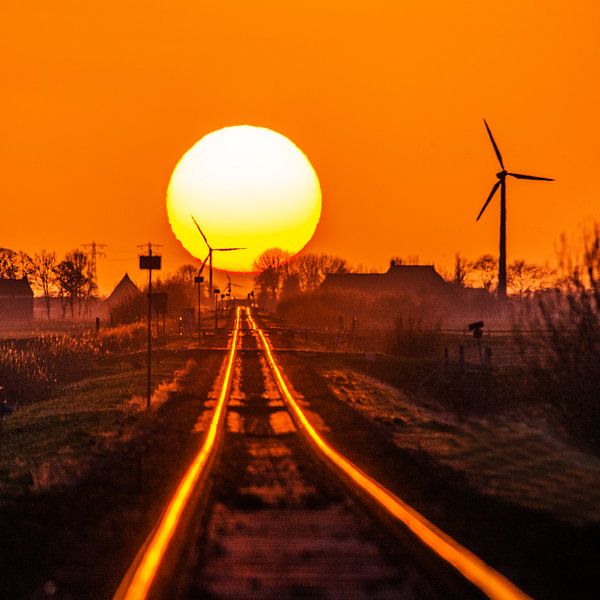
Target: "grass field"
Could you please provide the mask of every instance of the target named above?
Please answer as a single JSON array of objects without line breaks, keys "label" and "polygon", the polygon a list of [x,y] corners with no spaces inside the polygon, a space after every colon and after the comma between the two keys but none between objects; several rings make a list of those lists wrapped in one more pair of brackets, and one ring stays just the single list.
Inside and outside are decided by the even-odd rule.
[{"label": "grass field", "polygon": [[0,580],[0,598],[110,598],[138,549],[163,510],[166,500],[196,451],[202,433],[197,424],[222,361],[223,353],[183,347],[177,343],[177,347],[157,350],[153,367],[153,411],[145,412],[145,374],[144,353],[119,353],[98,358],[82,379],[64,386],[49,398],[22,406],[5,422],[4,445],[1,462],[0,515],[0,562],[3,566],[3,576]]},{"label": "grass field", "polygon": [[[73,482],[82,476],[95,456],[130,438],[143,423],[146,385],[145,353],[120,353],[96,358],[83,379],[62,386],[50,398],[20,405],[10,417],[3,419],[0,464],[0,501],[25,492]],[[161,350],[155,354],[153,379],[154,387],[154,404],[164,398],[165,389],[175,389],[175,380],[189,370],[189,352]]]}]

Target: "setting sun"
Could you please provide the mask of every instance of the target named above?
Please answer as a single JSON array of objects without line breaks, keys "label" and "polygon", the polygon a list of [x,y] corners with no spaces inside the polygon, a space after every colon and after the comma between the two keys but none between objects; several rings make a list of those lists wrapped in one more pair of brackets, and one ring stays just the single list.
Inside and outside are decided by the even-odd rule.
[{"label": "setting sun", "polygon": [[301,250],[311,238],[319,220],[321,208],[321,193],[318,178],[308,159],[297,146],[284,136],[266,128],[245,125],[225,128],[206,135],[182,156],[172,175],[167,192],[167,207],[170,224],[177,238],[190,253],[201,260],[207,255],[207,248],[192,220],[191,215],[197,220],[213,248],[240,247],[245,249],[232,252],[217,252],[214,256],[214,267],[237,271],[251,271],[253,260],[268,248],[279,247],[293,254]]},{"label": "setting sun", "polygon": [[600,171],[597,167],[600,132],[600,1],[419,2],[294,0],[42,2],[0,1],[2,65],[0,275],[0,598],[109,598],[113,600],[361,597],[518,600],[589,597],[598,584],[600,513]]}]

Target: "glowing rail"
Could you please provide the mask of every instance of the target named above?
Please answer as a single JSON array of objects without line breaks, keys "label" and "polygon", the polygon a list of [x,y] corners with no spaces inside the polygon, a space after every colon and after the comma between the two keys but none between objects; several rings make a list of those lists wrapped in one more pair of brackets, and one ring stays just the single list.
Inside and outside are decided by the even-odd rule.
[{"label": "glowing rail", "polygon": [[223,422],[239,334],[240,316],[240,308],[237,307],[234,330],[222,387],[204,442],[177,488],[158,525],[152,533],[115,594],[114,600],[143,600],[147,597],[175,531],[196,484],[214,449],[218,432]]},{"label": "glowing rail", "polygon": [[281,393],[297,422],[312,442],[329,460],[334,466],[351,479],[365,492],[392,515],[403,523],[425,544],[456,569],[468,580],[490,598],[506,600],[526,599],[530,598],[510,581],[429,521],[421,514],[374,480],[328,445],[310,423],[302,410],[291,394],[274,359],[271,346],[247,309],[248,320],[261,339],[266,355]]}]

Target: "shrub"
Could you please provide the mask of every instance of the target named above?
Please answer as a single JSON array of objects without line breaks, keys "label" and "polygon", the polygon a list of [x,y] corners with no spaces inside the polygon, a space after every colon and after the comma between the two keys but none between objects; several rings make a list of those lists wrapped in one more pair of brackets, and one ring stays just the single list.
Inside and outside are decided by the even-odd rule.
[{"label": "shrub", "polygon": [[587,444],[600,449],[600,230],[597,225],[591,234],[586,235],[582,260],[571,268],[563,287],[539,301],[539,324],[547,329],[548,334],[538,342],[537,352],[529,359],[530,384],[533,396],[545,398],[554,408],[568,432]]}]

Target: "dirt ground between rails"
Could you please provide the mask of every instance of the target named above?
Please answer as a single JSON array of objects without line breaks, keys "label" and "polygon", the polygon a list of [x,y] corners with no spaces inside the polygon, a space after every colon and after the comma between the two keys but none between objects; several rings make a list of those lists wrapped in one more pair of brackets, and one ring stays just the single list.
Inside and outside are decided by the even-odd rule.
[{"label": "dirt ground between rails", "polygon": [[355,359],[349,364],[341,357],[287,353],[279,353],[277,357],[295,389],[309,404],[309,409],[319,415],[326,427],[325,437],[368,473],[392,490],[436,524],[536,598],[592,598],[600,555],[600,460],[570,446],[547,430],[528,423],[506,421],[497,416],[462,419],[437,404],[418,400],[356,368]]},{"label": "dirt ground between rails", "polygon": [[0,562],[2,569],[0,580],[0,598],[20,598],[89,599],[110,598],[135,555],[159,517],[170,494],[197,450],[202,434],[195,426],[219,372],[224,352],[191,351],[184,354],[195,362],[184,377],[178,391],[171,391],[158,410],[148,419],[140,421],[122,441],[97,454],[80,478],[50,488],[32,489],[0,505]]}]

